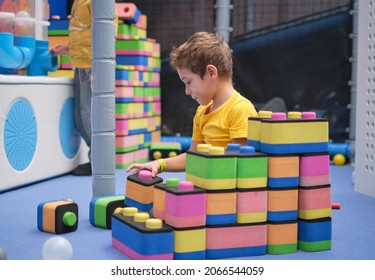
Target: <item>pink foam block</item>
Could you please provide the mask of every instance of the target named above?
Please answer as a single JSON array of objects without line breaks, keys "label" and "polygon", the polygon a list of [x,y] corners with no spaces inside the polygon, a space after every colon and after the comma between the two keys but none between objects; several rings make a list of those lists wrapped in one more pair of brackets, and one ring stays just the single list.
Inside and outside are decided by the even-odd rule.
[{"label": "pink foam block", "polygon": [[147,122],[148,120],[148,127],[155,127],[157,124],[157,118],[153,117],[152,118],[148,118]]},{"label": "pink foam block", "polygon": [[130,22],[131,23],[136,23],[138,20],[140,13],[139,9],[137,8],[135,4],[131,3],[117,3],[116,5],[118,16],[118,18],[123,19]]},{"label": "pink foam block", "polygon": [[118,240],[114,238],[112,238],[112,246],[127,256],[131,259],[136,260],[173,260],[173,253],[167,254],[147,255],[142,255],[133,250]]},{"label": "pink foam block", "polygon": [[300,156],[300,163],[299,167],[300,177],[299,184],[304,187],[311,186],[315,186],[326,185],[330,183],[330,161],[329,154],[322,155],[316,155]]},{"label": "pink foam block", "polygon": [[130,153],[124,153],[116,154],[116,162],[119,163],[130,163],[134,162],[134,153],[132,152],[128,152]]},{"label": "pink foam block", "polygon": [[138,145],[139,143],[138,138],[140,137],[137,135],[129,135],[125,136],[120,136],[116,137],[116,147],[129,147]]},{"label": "pink foam block", "polygon": [[134,88],[132,87],[124,87],[120,86],[115,88],[115,96],[117,97],[119,97],[126,98],[124,97],[131,98],[134,96]]},{"label": "pink foam block", "polygon": [[72,65],[68,63],[61,63],[61,64],[60,68],[65,69],[72,69]]},{"label": "pink foam block", "polygon": [[128,120],[125,120],[117,119],[115,123],[116,131],[117,135],[124,135],[128,134]]},{"label": "pink foam block", "polygon": [[134,151],[134,160],[136,161],[147,160],[148,158],[148,152],[149,152],[148,148],[143,148],[145,149],[140,149],[136,151]]},{"label": "pink foam block", "polygon": [[237,192],[237,212],[242,213],[256,212],[260,212],[267,211],[267,192],[265,191],[251,191],[247,192],[239,191],[241,192]]},{"label": "pink foam block", "polygon": [[331,191],[330,187],[320,187],[322,188],[307,189],[299,188],[298,193],[298,209],[309,210],[327,208],[331,208]]},{"label": "pink foam block", "polygon": [[204,193],[197,194],[179,195],[175,195],[171,193],[167,192],[166,195],[166,205],[165,212],[171,215],[179,217],[198,216],[205,215],[206,211],[206,197]]},{"label": "pink foam block", "polygon": [[207,249],[230,248],[237,248],[253,246],[263,246],[267,244],[267,224],[262,224],[260,225],[255,225],[237,226],[229,227],[231,226],[219,227],[207,227],[206,232],[206,238]]},{"label": "pink foam block", "polygon": [[329,154],[323,154],[325,155],[309,156],[301,156],[300,159],[300,176],[311,176],[328,175],[330,172],[330,161]]}]

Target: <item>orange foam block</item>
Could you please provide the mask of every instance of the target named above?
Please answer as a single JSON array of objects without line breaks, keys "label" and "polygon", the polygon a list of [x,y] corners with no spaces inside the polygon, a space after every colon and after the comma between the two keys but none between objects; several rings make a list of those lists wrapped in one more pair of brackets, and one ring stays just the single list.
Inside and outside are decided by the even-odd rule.
[{"label": "orange foam block", "polygon": [[155,176],[153,179],[151,172],[147,170],[142,170],[137,174],[133,174],[128,176],[127,178],[125,194],[125,205],[137,208],[142,211],[148,211],[152,209],[153,205],[153,193],[154,185],[163,182],[162,178]]}]

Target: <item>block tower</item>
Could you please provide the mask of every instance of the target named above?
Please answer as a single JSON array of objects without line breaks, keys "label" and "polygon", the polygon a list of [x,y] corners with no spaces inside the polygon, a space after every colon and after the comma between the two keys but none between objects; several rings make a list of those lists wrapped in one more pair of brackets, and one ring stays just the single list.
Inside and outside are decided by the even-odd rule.
[{"label": "block tower", "polygon": [[251,152],[249,146],[241,147],[237,145],[228,145],[226,149],[205,144],[201,144],[196,151],[187,151],[186,162],[186,178],[192,181],[199,188],[206,190],[206,259],[215,259],[261,255],[266,254],[267,236],[266,211],[267,207],[265,190],[267,175],[267,158],[264,154]]},{"label": "block tower", "polygon": [[[268,218],[267,250],[268,254],[276,254],[293,253],[298,249],[306,251],[314,251],[327,250],[331,248],[331,202],[329,176],[328,131],[328,120],[316,118],[315,112],[289,112],[288,114],[275,112],[271,117],[262,119],[259,126],[253,126],[254,120],[249,120],[249,129],[259,129],[259,149],[268,155],[269,160],[268,181]],[[249,133],[249,138],[253,137]]]},{"label": "block tower", "polygon": [[160,45],[153,39],[147,37],[147,16],[143,14],[133,3],[116,3],[119,20],[118,33],[116,44],[116,156],[116,167],[119,169],[125,168],[133,162],[144,162],[149,160],[149,148],[152,142],[156,142],[160,141],[161,107],[160,70],[161,66],[160,57]]}]

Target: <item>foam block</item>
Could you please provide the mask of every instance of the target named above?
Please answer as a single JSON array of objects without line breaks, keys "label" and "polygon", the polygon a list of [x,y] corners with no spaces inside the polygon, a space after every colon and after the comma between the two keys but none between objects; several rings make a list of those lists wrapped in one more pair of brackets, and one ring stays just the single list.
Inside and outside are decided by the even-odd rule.
[{"label": "foam block", "polygon": [[208,152],[192,151],[186,151],[186,180],[193,182],[195,186],[208,190],[216,190],[235,189],[237,178],[237,170],[236,172],[237,162],[235,154],[225,154],[224,148],[220,147],[210,147]]},{"label": "foam block", "polygon": [[248,120],[248,130],[247,145],[252,146],[254,147],[256,151],[260,151],[260,132],[261,120],[264,119],[270,119],[272,115],[272,111],[259,111],[258,116],[259,117],[249,117]]},{"label": "foam block", "polygon": [[159,219],[149,218],[148,213],[136,213],[133,217],[125,216],[119,212],[112,215],[112,246],[126,255],[131,259],[142,260],[173,260],[174,240],[173,228],[165,224]]},{"label": "foam block", "polygon": [[299,155],[274,155],[268,154],[268,186],[274,188],[297,187],[299,184]]},{"label": "foam block", "polygon": [[261,189],[237,189],[237,193],[236,212],[237,214],[236,219],[237,223],[246,223],[267,222],[267,188],[263,188]]},{"label": "foam block", "polygon": [[237,172],[236,187],[240,189],[241,188],[247,189],[250,188],[262,188],[267,187],[268,165],[268,158],[266,154],[257,152],[252,153],[250,152],[246,152],[246,146],[240,148],[240,151],[237,155]]},{"label": "foam block", "polygon": [[215,225],[232,224],[236,223],[236,198],[237,194],[236,190],[206,190],[206,196],[207,200],[206,203],[207,207],[207,211],[206,224],[209,225]]},{"label": "foam block", "polygon": [[237,257],[254,256],[262,255],[266,254],[267,242],[267,223],[253,223],[251,224],[240,224],[216,226],[207,226],[206,231],[207,232],[206,237],[206,258],[210,259],[233,258]]},{"label": "foam block", "polygon": [[192,182],[186,181],[180,181],[177,188],[166,188],[165,222],[171,226],[175,228],[184,228],[202,226],[206,225],[206,194],[205,190],[195,187]]},{"label": "foam block", "polygon": [[300,156],[300,171],[299,185],[303,187],[326,185],[330,183],[330,157],[328,152],[326,153],[322,153],[304,154]]},{"label": "foam block", "polygon": [[328,152],[328,142],[329,138],[328,131],[328,119],[289,119],[283,120],[261,119],[260,138],[260,151],[265,153],[274,154],[310,153],[319,152]]},{"label": "foam block", "polygon": [[293,187],[291,188],[268,188],[268,197],[267,201],[268,205],[268,210],[267,214],[268,220],[272,222],[292,220],[296,220],[298,213],[298,187]]},{"label": "foam block", "polygon": [[298,217],[304,219],[317,219],[327,217],[331,217],[332,212],[331,189],[330,185],[323,185],[325,186],[307,187],[299,187],[298,192]]},{"label": "foam block", "polygon": [[161,183],[162,184],[155,184],[153,194],[154,203],[153,206],[153,214],[155,218],[157,218],[161,219],[165,221],[165,216],[166,196],[166,188],[177,188],[178,184],[181,180],[178,178],[167,178],[165,184]]},{"label": "foam block", "polygon": [[142,170],[137,174],[133,174],[128,176],[127,178],[125,194],[125,205],[135,207],[142,211],[150,211],[153,206],[153,193],[154,185],[162,182],[164,180],[156,175],[153,179],[151,172],[147,170]]},{"label": "foam block", "polygon": [[327,250],[331,250],[332,236],[332,222],[331,218],[327,217],[328,218],[316,219],[310,220],[298,219],[298,249],[308,252],[313,252]]},{"label": "foam block", "polygon": [[180,154],[181,152],[181,143],[177,142],[155,142],[151,144],[150,151],[150,160],[152,160],[162,158],[167,158],[176,156]]},{"label": "foam block", "polygon": [[282,254],[295,253],[297,250],[297,234],[298,228],[297,221],[286,221],[282,222],[268,222],[267,237],[267,253],[275,255],[276,254]]},{"label": "foam block", "polygon": [[138,20],[141,13],[141,12],[134,3],[116,3],[117,12],[119,20],[120,19],[122,19],[126,22],[132,24],[137,23]]},{"label": "foam block", "polygon": [[78,227],[78,205],[73,202],[56,200],[56,201],[43,202],[38,204],[37,211],[37,226],[40,231],[48,232],[50,233],[61,234],[75,231]]},{"label": "foam block", "polygon": [[174,228],[174,259],[179,260],[202,260],[206,258],[206,229],[205,226],[189,228]]},{"label": "foam block", "polygon": [[98,227],[107,229],[111,229],[111,218],[116,208],[125,206],[124,203],[125,195],[115,195],[117,196],[95,197],[90,201],[89,210],[89,216],[90,224]]}]

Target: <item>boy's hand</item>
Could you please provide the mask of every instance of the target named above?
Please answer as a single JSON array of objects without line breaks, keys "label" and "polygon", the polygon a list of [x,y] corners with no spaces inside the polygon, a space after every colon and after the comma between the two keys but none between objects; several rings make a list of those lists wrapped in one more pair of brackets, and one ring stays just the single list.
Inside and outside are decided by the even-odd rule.
[{"label": "boy's hand", "polygon": [[128,172],[134,169],[135,170],[131,173],[134,174],[139,173],[139,171],[143,170],[147,170],[151,171],[153,177],[155,177],[159,172],[160,174],[160,162],[157,160],[142,164],[133,164],[129,166],[126,170],[126,172]]}]

